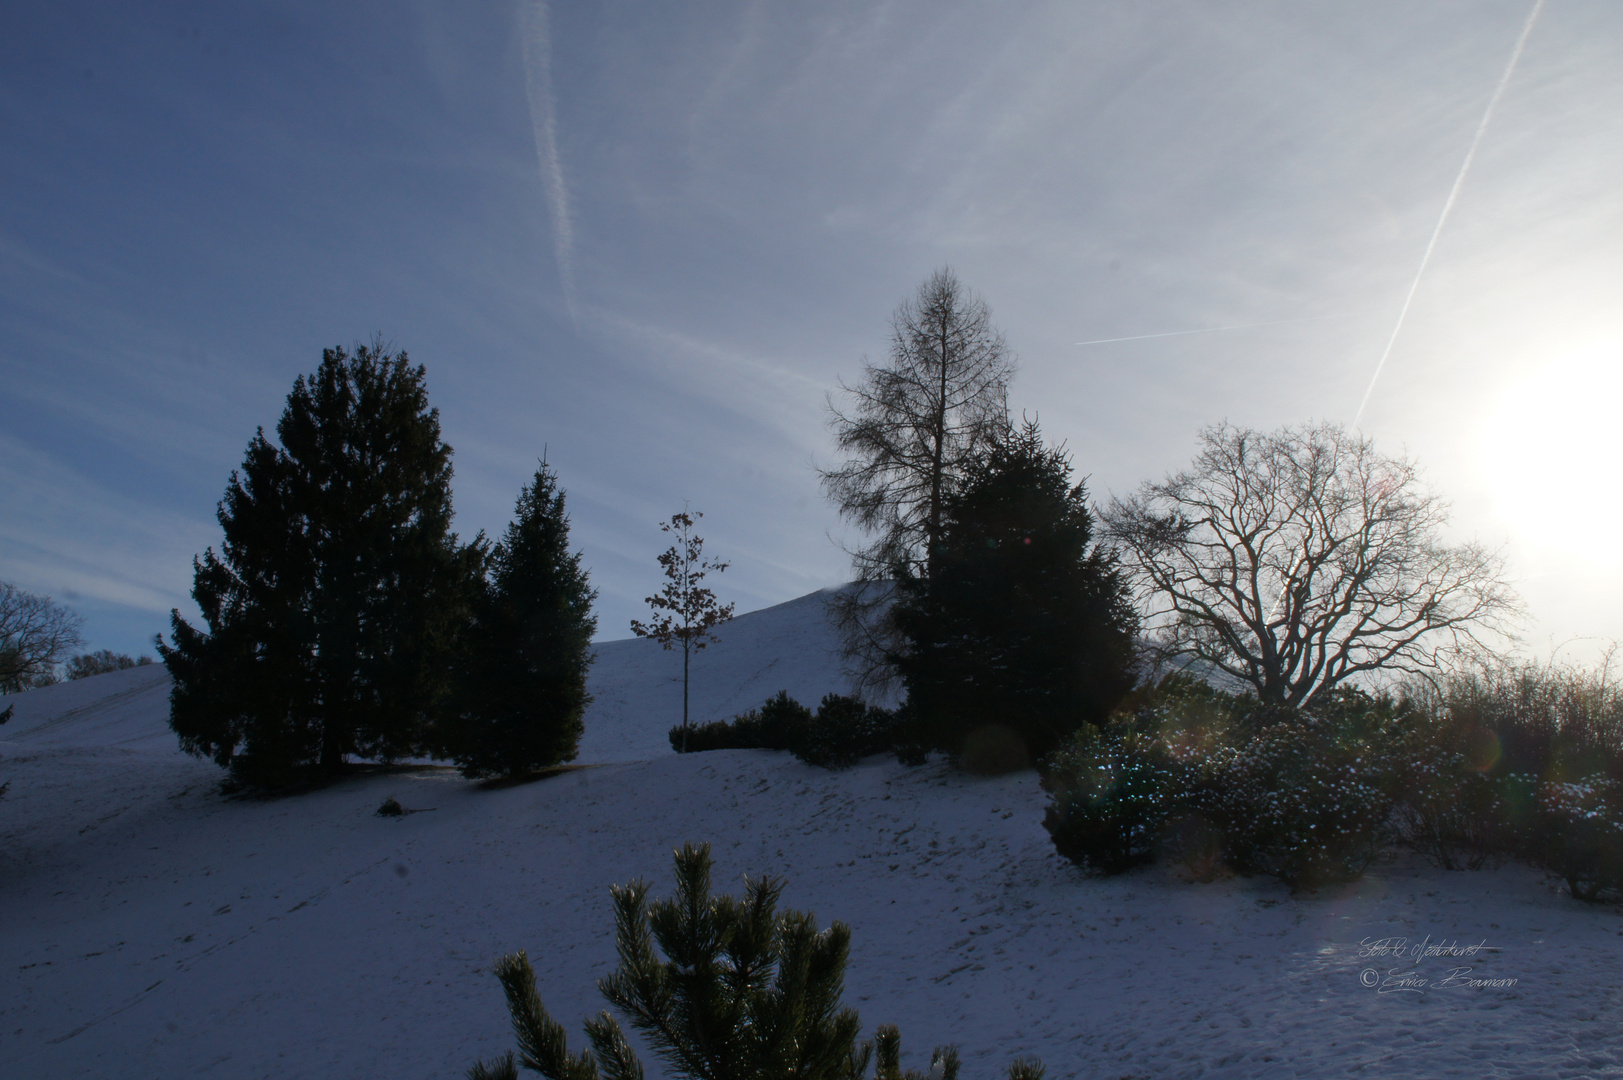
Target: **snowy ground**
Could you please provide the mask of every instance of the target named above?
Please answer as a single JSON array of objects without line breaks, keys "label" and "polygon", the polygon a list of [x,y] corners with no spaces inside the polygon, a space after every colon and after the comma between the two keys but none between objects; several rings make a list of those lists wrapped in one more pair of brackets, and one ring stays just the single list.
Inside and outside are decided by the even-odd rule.
[{"label": "snowy ground", "polygon": [[[720,886],[747,872],[787,877],[786,902],[854,929],[847,997],[867,1025],[901,1024],[905,1060],[918,1064],[935,1042],[958,1043],[968,1079],[997,1076],[1014,1055],[1039,1054],[1053,1077],[1623,1076],[1623,921],[1616,910],[1578,905],[1526,868],[1449,874],[1400,858],[1343,891],[1298,898],[1266,880],[1191,885],[1158,868],[1107,881],[1085,880],[1054,854],[1040,826],[1043,799],[1032,774],[983,781],[876,759],[841,774],[811,769],[785,754],[735,751],[680,757],[667,752],[672,655],[640,641],[602,645],[583,761],[605,763],[522,786],[484,791],[437,767],[359,779],[276,801],[221,799],[216,767],[178,754],[164,726],[165,678],[161,669],[137,669],[16,696],[17,717],[0,732],[0,898],[0,1077],[449,1077],[510,1045],[501,994],[487,967],[500,952],[527,948],[548,1004],[579,1040],[578,1021],[603,1007],[593,984],[614,962],[607,886],[641,875],[668,889],[671,849],[689,839],[713,843]],[[695,716],[726,715],[784,687],[807,701],[838,687],[819,605],[806,598],[738,620],[731,639],[707,657]],[[1361,942],[1402,939],[1404,949],[1424,940],[1489,947],[1469,958],[1361,957]],[[1459,967],[1514,986],[1438,985]],[[389,794],[419,813],[390,821],[372,813]],[[1381,993],[1392,969],[1427,985]]]}]

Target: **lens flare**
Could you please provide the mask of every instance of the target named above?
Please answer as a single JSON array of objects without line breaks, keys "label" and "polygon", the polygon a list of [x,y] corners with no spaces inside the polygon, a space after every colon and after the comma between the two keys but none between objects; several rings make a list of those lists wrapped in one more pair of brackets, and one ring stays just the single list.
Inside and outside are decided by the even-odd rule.
[{"label": "lens flare", "polygon": [[1502,755],[1502,747],[1496,732],[1478,726],[1468,737],[1466,752],[1467,764],[1478,772],[1487,773],[1497,764]]}]

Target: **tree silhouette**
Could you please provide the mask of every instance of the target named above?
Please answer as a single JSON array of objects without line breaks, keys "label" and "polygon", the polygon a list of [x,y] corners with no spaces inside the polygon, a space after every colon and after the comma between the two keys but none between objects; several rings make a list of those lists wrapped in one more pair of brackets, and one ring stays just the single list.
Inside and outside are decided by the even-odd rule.
[{"label": "tree silhouette", "polygon": [[1521,604],[1506,582],[1502,555],[1474,542],[1453,545],[1443,542],[1448,504],[1423,486],[1413,460],[1380,454],[1368,439],[1333,424],[1294,426],[1267,433],[1221,424],[1201,432],[1201,451],[1188,469],[1112,503],[1101,515],[1105,538],[1116,546],[1144,601],[1154,643],[1162,661],[1198,661],[1251,686],[1263,701],[1296,706],[1308,703],[1348,678],[1386,670],[1423,675],[1439,671],[1443,656],[1485,650],[1518,619]]},{"label": "tree silhouette", "polygon": [[841,516],[873,536],[869,544],[851,551],[858,588],[838,592],[831,604],[842,635],[844,655],[859,688],[880,692],[894,685],[896,670],[889,660],[899,644],[890,614],[890,582],[900,570],[929,577],[936,562],[946,502],[974,462],[1008,430],[1007,388],[1016,366],[985,302],[963,287],[950,268],[942,268],[921,284],[916,295],[900,304],[893,316],[889,362],[883,366],[865,363],[861,383],[840,388],[850,403],[842,407],[829,400],[829,425],[846,460],[820,475],[827,495],[838,506]]},{"label": "tree silhouette", "polygon": [[9,583],[0,582],[0,693],[15,693],[41,682],[54,681],[57,664],[75,647],[81,643],[82,618],[47,597],[26,592]]},{"label": "tree silhouette", "polygon": [[174,681],[169,720],[185,751],[229,767],[237,781],[269,787],[291,784],[310,771],[329,776],[343,771],[352,757],[392,760],[420,752],[428,724],[451,681],[454,641],[466,619],[468,596],[483,559],[483,541],[465,547],[451,531],[451,449],[441,438],[438,411],[428,404],[425,370],[377,339],[368,345],[325,350],[317,372],[297,378],[276,431],[280,446],[257,432],[218,509],[224,543],[195,560],[193,594],[205,622],[197,628],[173,611],[171,641],[157,647]]},{"label": "tree silhouette", "polygon": [[689,709],[690,661],[692,652],[701,650],[717,639],[713,632],[716,626],[732,618],[734,604],[720,605],[713,591],[701,584],[708,572],[723,572],[730,564],[702,558],[704,539],[693,532],[695,521],[703,513],[682,511],[660,526],[661,531],[674,535],[676,542],[657,558],[668,581],[659,593],[645,599],[655,617],[649,623],[631,620],[631,629],[636,636],[654,638],[668,651],[680,645],[683,655],[683,715],[684,747],[687,732],[690,728]]}]

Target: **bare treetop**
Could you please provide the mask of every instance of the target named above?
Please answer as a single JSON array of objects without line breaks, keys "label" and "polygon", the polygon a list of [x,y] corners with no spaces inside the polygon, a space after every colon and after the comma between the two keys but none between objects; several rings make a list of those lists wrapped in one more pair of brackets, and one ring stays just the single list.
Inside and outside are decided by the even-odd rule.
[{"label": "bare treetop", "polygon": [[825,488],[846,519],[877,536],[872,544],[853,553],[859,578],[866,580],[887,576],[894,559],[925,562],[941,527],[941,506],[967,463],[1007,428],[1007,388],[1016,368],[1002,335],[992,324],[987,304],[964,288],[949,268],[936,271],[893,315],[889,364],[881,367],[865,362],[862,381],[855,387],[840,383],[850,402],[844,409],[829,398],[830,424],[846,462],[821,474]]},{"label": "bare treetop", "polygon": [[1007,388],[1016,368],[1003,337],[991,323],[988,306],[961,285],[949,267],[936,271],[893,314],[889,363],[883,367],[864,361],[862,380],[855,387],[840,383],[845,402],[828,399],[829,423],[845,461],[820,475],[827,495],[838,506],[841,516],[869,534],[869,541],[848,549],[859,588],[838,593],[830,606],[842,637],[842,653],[857,693],[884,693],[896,688],[895,669],[889,658],[899,642],[889,616],[891,593],[887,583],[899,566],[927,575],[942,532],[942,508],[972,463],[1008,429]]},{"label": "bare treetop", "polygon": [[1287,427],[1267,434],[1222,423],[1201,432],[1202,448],[1189,469],[1113,502],[1100,517],[1136,579],[1161,658],[1196,658],[1253,687],[1262,699],[1298,705],[1354,676],[1386,670],[1422,674],[1437,670],[1449,656],[1494,648],[1519,615],[1520,603],[1506,582],[1502,556],[1474,542],[1449,546],[1439,536],[1448,519],[1448,504],[1422,486],[1413,460],[1379,454],[1370,441],[1333,424]]},{"label": "bare treetop", "polygon": [[50,597],[28,593],[9,583],[0,582],[0,693],[15,693],[43,680],[54,680],[56,666],[76,647],[82,643],[81,629],[84,619],[69,610],[53,602]]}]

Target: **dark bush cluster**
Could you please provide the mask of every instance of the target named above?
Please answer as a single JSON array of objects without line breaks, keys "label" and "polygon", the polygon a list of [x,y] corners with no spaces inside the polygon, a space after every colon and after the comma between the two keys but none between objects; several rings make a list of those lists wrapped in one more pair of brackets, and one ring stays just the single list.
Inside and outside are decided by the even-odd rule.
[{"label": "dark bush cluster", "polygon": [[1053,799],[1044,822],[1060,853],[1093,871],[1114,874],[1165,855],[1189,864],[1198,876],[1209,877],[1222,863],[1241,873],[1271,874],[1299,889],[1357,878],[1388,839],[1391,804],[1390,764],[1381,751],[1381,733],[1389,720],[1390,704],[1349,691],[1337,691],[1321,706],[1306,710],[1258,707],[1253,699],[1230,697],[1185,677],[1173,676],[1114,717],[1103,730],[1086,729],[1048,761],[1044,782]]},{"label": "dark bush cluster", "polygon": [[762,705],[729,721],[717,721],[689,727],[674,726],[668,734],[672,747],[679,753],[727,749],[755,749],[788,750],[802,761],[828,769],[846,768],[868,756],[894,750],[893,734],[898,726],[897,712],[866,704],[859,699],[835,694],[826,694],[815,713],[789,696],[787,691],[781,691]]},{"label": "dark bush cluster", "polygon": [[1053,756],[1044,784],[1054,796],[1044,821],[1060,853],[1073,861],[1111,875],[1153,860],[1160,843],[1178,783],[1179,767],[1160,740],[1125,723],[1102,730],[1089,726],[1078,733],[1072,747]]},{"label": "dark bush cluster", "polygon": [[1225,867],[1241,873],[1273,875],[1299,889],[1355,880],[1388,844],[1405,844],[1444,869],[1475,869],[1501,859],[1521,859],[1563,878],[1574,897],[1597,902],[1623,895],[1623,767],[1613,702],[1592,685],[1585,705],[1584,674],[1523,671],[1475,676],[1395,700],[1341,688],[1304,710],[1259,706],[1255,699],[1225,695],[1193,680],[1175,676],[1140,694],[1100,729],[1086,728],[1046,762],[1044,783],[1052,798],[1044,823],[1062,855],[1096,873],[1115,874],[1161,857],[1179,861],[1205,879]]},{"label": "dark bush cluster", "polygon": [[1456,675],[1439,687],[1420,688],[1412,696],[1421,719],[1407,737],[1397,816],[1404,840],[1444,867],[1476,867],[1499,858],[1518,858],[1564,879],[1573,897],[1593,901],[1623,898],[1623,698],[1605,665],[1597,669],[1505,663]]},{"label": "dark bush cluster", "polygon": [[65,676],[67,680],[76,680],[152,664],[153,660],[147,656],[136,658],[104,649],[74,656],[66,663]]}]

